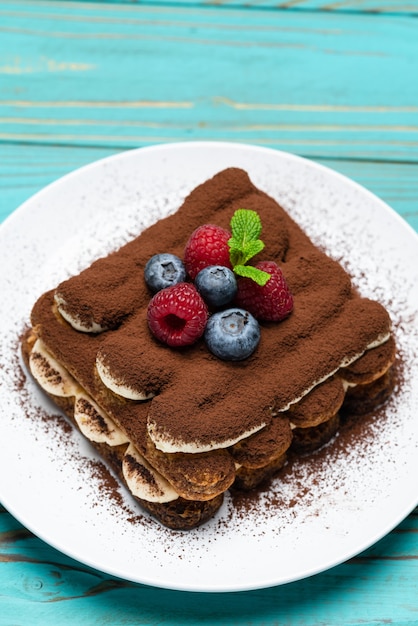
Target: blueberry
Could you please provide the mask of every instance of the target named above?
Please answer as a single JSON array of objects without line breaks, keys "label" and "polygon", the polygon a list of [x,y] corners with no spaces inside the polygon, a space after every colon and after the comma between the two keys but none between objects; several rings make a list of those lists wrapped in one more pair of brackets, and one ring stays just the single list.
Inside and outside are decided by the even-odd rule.
[{"label": "blueberry", "polygon": [[237,282],[234,274],[229,268],[219,265],[213,265],[202,269],[197,275],[195,279],[195,286],[208,305],[214,307],[221,307],[233,300],[237,292]]},{"label": "blueberry", "polygon": [[225,360],[230,360],[235,361],[242,360],[250,356],[258,345],[260,338],[260,328],[256,319],[248,312],[239,308],[231,308],[224,311],[217,312],[210,317],[206,327],[204,336],[209,350],[219,358]]},{"label": "blueberry", "polygon": [[145,267],[144,273],[145,281],[148,286],[154,293],[178,283],[186,281],[186,271],[183,263],[179,257],[169,253],[161,253],[155,255],[149,259]]}]

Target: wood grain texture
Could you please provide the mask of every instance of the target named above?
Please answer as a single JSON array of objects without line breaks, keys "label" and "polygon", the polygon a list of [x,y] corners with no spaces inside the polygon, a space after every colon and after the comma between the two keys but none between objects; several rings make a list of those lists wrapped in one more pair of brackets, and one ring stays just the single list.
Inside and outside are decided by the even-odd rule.
[{"label": "wood grain texture", "polygon": [[410,79],[415,71],[417,31],[414,18],[396,15],[341,14],[330,12],[273,11],[255,8],[251,10],[210,6],[164,6],[62,2],[0,2],[0,34],[2,45],[0,68],[0,141],[128,148],[160,142],[200,139],[243,141],[283,149],[313,157],[418,161],[418,81]]},{"label": "wood grain texture", "polygon": [[[389,0],[244,0],[203,0],[198,3],[194,0],[148,0],[147,4],[156,5],[194,6],[197,4],[207,6],[214,6],[218,8],[224,7],[267,8],[274,10],[290,10],[313,11],[339,12],[344,13],[348,12],[361,13],[414,15],[418,14],[418,0],[405,1]],[[113,0],[113,4],[142,4],[142,0]],[[100,0],[91,0],[94,2],[100,2]]]},{"label": "wood grain texture", "polygon": [[86,147],[82,148],[63,146],[25,145],[6,143],[0,145],[0,222],[2,221],[25,201],[44,187],[70,172],[94,161],[117,153],[119,151],[113,149]]},{"label": "wood grain texture", "polygon": [[[229,0],[121,2],[0,1],[0,222],[7,218],[25,200],[51,182],[81,166],[128,148],[181,140],[230,140],[276,147],[311,158],[359,182],[394,208],[414,228],[418,230],[418,84],[416,77],[418,3],[369,0],[287,0]],[[207,594],[167,591],[121,581],[76,562],[45,544],[0,506],[0,626],[54,625],[156,625],[335,626],[418,625],[418,509],[382,540],[349,562],[298,583],[247,593]]]}]

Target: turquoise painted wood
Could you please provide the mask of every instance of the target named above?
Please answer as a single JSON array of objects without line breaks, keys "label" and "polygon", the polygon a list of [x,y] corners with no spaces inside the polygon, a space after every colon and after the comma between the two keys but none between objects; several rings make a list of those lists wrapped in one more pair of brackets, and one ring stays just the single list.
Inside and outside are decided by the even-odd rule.
[{"label": "turquoise painted wood", "polygon": [[[408,2],[404,2],[395,0],[338,0],[334,1],[322,0],[250,0],[246,1],[240,0],[204,0],[198,4],[206,6],[227,7],[252,7],[256,8],[265,7],[274,10],[289,10],[347,12],[381,14],[401,14],[414,15],[418,13],[418,4],[417,0],[412,0]],[[195,6],[197,3],[193,0],[148,0],[147,4],[154,5],[174,5]],[[142,4],[142,0],[113,0],[113,4]],[[101,0],[90,0],[93,2],[101,2]]]},{"label": "turquoise painted wood", "polygon": [[276,147],[313,157],[418,161],[418,82],[415,78],[417,21],[405,15],[373,15],[317,11],[248,9],[223,7],[132,4],[4,1],[0,2],[1,65],[0,110],[0,141],[126,148],[161,142],[201,139],[242,141]]},{"label": "turquoise painted wood", "polygon": [[4,220],[11,211],[16,208],[35,193],[53,181],[76,169],[101,158],[116,154],[119,150],[112,149],[89,147],[78,148],[66,146],[24,145],[12,143],[0,143],[0,221]]},{"label": "turquoise painted wood", "polygon": [[225,594],[208,594],[167,591],[124,582],[105,575],[74,562],[42,543],[4,513],[0,518],[2,537],[0,556],[3,571],[7,570],[2,579],[0,624],[73,624],[80,620],[85,624],[136,624],[182,626],[198,624],[213,625],[229,625],[244,624],[255,626],[291,624],[296,625],[353,624],[370,625],[392,623],[398,626],[417,623],[418,559],[416,536],[418,529],[418,514],[412,515],[400,525],[398,529],[369,550],[345,564],[301,582],[275,588],[243,593]]},{"label": "turquoise painted wood", "polygon": [[[418,230],[418,87],[415,68],[418,55],[418,2],[294,0],[286,2],[262,0],[110,2],[0,1],[0,222],[35,192],[66,173],[95,160],[127,149],[166,141],[220,139],[261,144],[310,157],[358,181],[391,205],[412,227]],[[0,626],[95,624],[169,626],[202,624],[259,626],[294,625],[325,626],[393,624],[397,626],[418,624],[418,509],[382,540],[351,561],[306,580],[275,588],[236,594],[191,594],[157,589],[122,581],[91,569],[66,557],[34,536],[0,506]]]}]

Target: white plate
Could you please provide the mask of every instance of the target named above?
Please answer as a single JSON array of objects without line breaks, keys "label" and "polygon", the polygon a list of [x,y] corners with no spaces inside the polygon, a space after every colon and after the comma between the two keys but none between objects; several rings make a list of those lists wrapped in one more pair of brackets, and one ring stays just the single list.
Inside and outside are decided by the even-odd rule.
[{"label": "white plate", "polygon": [[[5,507],[34,533],[69,556],[105,572],[132,581],[179,590],[210,591],[248,590],[286,583],[323,571],[363,551],[396,526],[418,503],[416,479],[418,453],[418,237],[387,205],[353,182],[321,166],[286,153],[244,145],[223,143],[193,143],[151,147],[129,152],[96,162],[67,176],[38,193],[13,214],[0,229],[1,312],[0,401],[1,412],[0,497]],[[88,444],[76,433],[66,427],[66,422],[22,374],[18,356],[18,337],[28,320],[31,307],[39,294],[137,234],[141,229],[179,206],[184,196],[197,184],[229,165],[243,167],[258,186],[274,196],[320,245],[347,267],[363,295],[379,299],[392,314],[402,363],[402,374],[397,392],[378,419],[364,426],[364,440],[329,447],[326,461],[300,463],[284,481],[276,480],[271,490],[242,506],[234,506],[229,497],[215,518],[201,528],[187,532],[168,531],[143,513],[121,487],[114,488]]]}]

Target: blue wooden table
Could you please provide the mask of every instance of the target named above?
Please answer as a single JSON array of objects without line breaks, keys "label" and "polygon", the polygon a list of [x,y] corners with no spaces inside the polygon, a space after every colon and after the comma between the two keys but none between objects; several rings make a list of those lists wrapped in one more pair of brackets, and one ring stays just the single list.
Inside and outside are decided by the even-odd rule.
[{"label": "blue wooden table", "polygon": [[[168,0],[88,2],[0,0],[0,220],[4,220],[28,197],[60,176],[94,160],[128,149],[159,143],[208,139],[253,143],[292,152],[322,163],[356,180],[390,204],[413,228],[418,229],[418,1],[360,0],[329,2],[322,0]],[[418,624],[418,509],[375,545],[348,562],[316,576],[277,588],[228,594],[207,594],[170,591],[129,583],[95,571],[59,553],[33,535],[0,506],[0,625],[69,624],[161,625],[212,624],[266,626],[294,624],[331,625]],[[411,478],[411,488],[417,489],[416,476]]]}]

